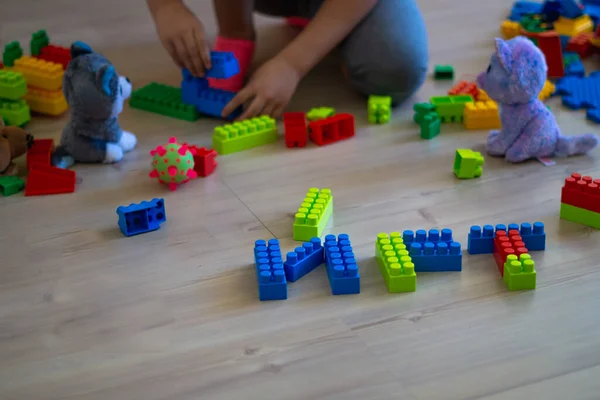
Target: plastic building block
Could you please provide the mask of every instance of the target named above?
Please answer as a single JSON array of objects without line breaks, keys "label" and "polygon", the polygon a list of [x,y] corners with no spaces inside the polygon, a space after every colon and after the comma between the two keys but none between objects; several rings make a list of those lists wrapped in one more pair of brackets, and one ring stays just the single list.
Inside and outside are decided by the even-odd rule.
[{"label": "plastic building block", "polygon": [[317,236],[304,243],[301,247],[297,247],[293,252],[288,252],[286,258],[284,265],[285,274],[287,281],[294,282],[298,280],[318,267],[324,262],[324,250],[321,241]]},{"label": "plastic building block", "polygon": [[283,261],[281,257],[281,253],[278,239],[270,239],[268,243],[263,240],[256,240],[254,249],[255,267],[257,277],[259,301],[282,300],[287,299],[287,283],[285,275]]},{"label": "plastic building block", "polygon": [[481,153],[468,149],[457,149],[455,155],[453,170],[457,178],[462,179],[469,179],[476,178],[481,176],[484,163],[484,158]]},{"label": "plastic building block", "polygon": [[442,96],[432,97],[430,100],[431,104],[435,107],[438,114],[442,122],[462,122],[465,104],[474,102],[472,95],[459,95],[457,96]]},{"label": "plastic building block", "polygon": [[490,100],[485,102],[481,101],[473,103],[466,103],[463,118],[465,128],[470,130],[485,129],[500,129],[501,127],[500,113],[496,102]]},{"label": "plastic building block", "polygon": [[317,188],[310,188],[307,193],[296,214],[293,226],[293,239],[299,241],[308,241],[312,238],[322,236],[323,231],[327,224],[333,212],[333,197],[330,189],[324,188],[320,190]]},{"label": "plastic building block", "polygon": [[484,225],[483,229],[479,226],[471,226],[470,231],[468,235],[468,253],[472,255],[481,254],[492,254],[493,250],[495,234],[494,227],[491,225]]},{"label": "plastic building block", "polygon": [[563,17],[568,18],[578,18],[583,15],[583,9],[579,6],[575,0],[557,0],[560,6],[560,12]]},{"label": "plastic building block", "polygon": [[561,203],[560,212],[560,218],[566,220],[576,223],[588,226],[596,229],[600,229],[600,213],[598,213],[581,208],[570,205],[569,204]]},{"label": "plastic building block", "polygon": [[493,253],[494,245],[494,240],[497,231],[516,231],[520,236],[526,247],[531,251],[541,251],[545,250],[546,240],[546,234],[544,230],[544,224],[541,222],[536,222],[532,224],[528,223],[522,223],[521,226],[512,223],[507,226],[502,224],[497,224],[495,230],[492,225],[484,225],[483,229],[479,226],[472,226],[468,238],[468,251],[470,255],[479,254],[489,254]]},{"label": "plastic building block", "polygon": [[573,173],[570,177],[566,178],[561,195],[561,203],[573,206],[597,213],[600,213],[600,179],[594,179],[589,176],[583,176],[577,173]]},{"label": "plastic building block", "polygon": [[501,30],[503,37],[507,40],[511,39],[517,36],[519,36],[521,27],[519,23],[519,22],[516,21],[504,20],[501,25]]},{"label": "plastic building block", "polygon": [[333,295],[339,295],[356,294],[360,293],[360,279],[359,268],[353,252],[351,243],[347,234],[339,234],[337,238],[333,235],[327,235],[325,238],[325,253],[326,269],[331,289]]},{"label": "plastic building block", "polygon": [[540,14],[542,10],[542,4],[538,2],[528,1],[518,1],[513,4],[511,12],[508,18],[513,21],[520,21],[523,16],[526,15],[536,14]]},{"label": "plastic building block", "polygon": [[372,124],[384,124],[390,121],[391,114],[391,110],[392,100],[390,96],[379,96],[371,95],[368,99],[368,121]]},{"label": "plastic building block", "polygon": [[62,90],[52,91],[48,91],[31,87],[30,86],[25,99],[29,105],[31,111],[52,116],[58,116],[67,111],[68,106]]},{"label": "plastic building block", "polygon": [[551,81],[547,80],[539,94],[538,98],[543,101],[545,100],[555,93],[556,89],[556,87]]},{"label": "plastic building block", "polygon": [[600,109],[600,73],[591,73],[588,77],[579,77],[571,76],[561,79],[556,85],[556,94],[562,95],[562,104],[572,109],[577,109],[584,108],[588,109],[588,115],[595,110]]},{"label": "plastic building block", "polygon": [[302,112],[287,112],[283,114],[284,132],[286,146],[289,148],[298,147],[305,147],[308,141],[308,129],[306,119],[306,114]]},{"label": "plastic building block", "polygon": [[490,101],[491,99],[487,93],[482,89],[478,89],[478,93],[476,99],[477,101],[481,101],[485,102],[486,101]]},{"label": "plastic building block", "polygon": [[29,166],[29,171],[25,188],[25,196],[45,195],[71,193],[75,191],[76,177],[75,171],[53,167],[48,165],[43,165],[39,163],[35,163]]},{"label": "plastic building block", "polygon": [[415,272],[429,272],[462,271],[462,252],[460,243],[453,241],[452,234],[452,230],[443,228],[440,235],[440,230],[432,229],[428,231],[422,230],[413,231],[407,230],[403,232],[403,242],[407,249],[414,265]]},{"label": "plastic building block", "polygon": [[564,53],[565,69],[565,76],[574,76],[585,77],[585,68],[578,54],[574,53]]},{"label": "plastic building block", "polygon": [[528,254],[529,252],[520,235],[518,230],[509,230],[508,232],[503,230],[497,230],[494,240],[494,250],[493,254],[499,271],[502,276],[504,275],[504,265],[507,260],[507,256],[513,254],[519,258],[522,254]]},{"label": "plastic building block", "polygon": [[522,31],[521,34],[526,37],[527,37],[536,43],[539,49],[541,50],[545,57],[548,68],[547,77],[552,79],[556,78],[560,78],[564,76],[564,65],[562,48],[563,48],[561,37],[554,31],[535,33]]},{"label": "plastic building block", "polygon": [[128,206],[121,206],[117,208],[116,212],[118,216],[118,224],[121,231],[126,237],[158,230],[161,224],[166,221],[166,216],[164,202],[164,198],[156,198],[150,201],[143,201],[138,204],[132,204]]},{"label": "plastic building block", "polygon": [[212,149],[207,149],[204,147],[199,147],[192,145],[189,148],[193,155],[194,161],[194,170],[198,176],[206,177],[213,173],[217,166],[218,165],[216,160],[217,152]]},{"label": "plastic building block", "polygon": [[319,146],[327,145],[353,137],[355,134],[355,124],[354,117],[352,114],[342,113],[320,120],[309,122],[310,139]]},{"label": "plastic building block", "polygon": [[524,290],[532,290],[536,288],[536,277],[535,264],[530,255],[528,254],[523,254],[519,257],[512,255],[507,256],[507,260],[504,265],[503,279],[509,291]]},{"label": "plastic building block", "polygon": [[27,85],[25,79],[21,73],[7,70],[0,70],[0,98],[10,100],[17,100],[24,97],[27,92]]},{"label": "plastic building block", "polygon": [[478,96],[479,90],[474,82],[461,81],[449,90],[448,95],[452,96],[461,95],[471,95],[474,99]]},{"label": "plastic building block", "polygon": [[41,49],[41,53],[35,57],[43,60],[59,64],[60,64],[65,71],[71,59],[70,49],[64,47],[53,45],[49,45]]},{"label": "plastic building block", "polygon": [[16,60],[21,58],[23,56],[23,52],[20,45],[18,41],[14,41],[7,44],[4,49],[3,54],[2,61],[5,67],[13,67]]},{"label": "plastic building block", "polygon": [[416,291],[416,284],[417,276],[415,272],[415,266],[413,263],[405,244],[404,244],[399,232],[393,232],[388,235],[387,233],[379,233],[375,245],[376,260],[389,293],[412,292]]},{"label": "plastic building block", "polygon": [[415,112],[413,119],[415,123],[419,124],[424,121],[426,116],[431,114],[435,114],[435,117],[439,118],[438,114],[437,114],[435,106],[430,103],[417,103],[412,107]]},{"label": "plastic building block", "polygon": [[327,118],[335,115],[335,109],[330,107],[320,107],[316,108],[313,108],[307,113],[306,118],[310,121],[314,121]]},{"label": "plastic building block", "polygon": [[27,168],[31,168],[35,164],[39,164],[43,166],[51,166],[51,159],[52,153],[54,149],[54,143],[53,139],[35,139],[32,146],[27,150],[26,157]]},{"label": "plastic building block", "polygon": [[22,73],[29,86],[50,91],[55,91],[61,89],[62,85],[62,80],[64,73],[62,66],[59,64],[27,56],[23,56],[14,62],[13,70]]},{"label": "plastic building block", "polygon": [[213,148],[221,155],[229,154],[253,148],[277,141],[279,137],[277,126],[273,118],[266,116],[262,116],[214,128],[213,138]]},{"label": "plastic building block", "polygon": [[441,131],[441,121],[437,113],[432,113],[423,117],[421,122],[419,123],[420,127],[420,138],[428,140],[432,139],[439,135]]},{"label": "plastic building block", "polygon": [[547,30],[547,24],[544,23],[539,16],[535,15],[524,15],[520,21],[521,29],[527,32],[543,32]]},{"label": "plastic building block", "polygon": [[12,101],[0,99],[0,117],[5,121],[5,125],[18,126],[22,126],[26,124],[30,121],[31,117],[30,109],[25,100],[21,99],[16,101]]},{"label": "plastic building block", "polygon": [[0,194],[4,196],[8,196],[13,195],[21,191],[25,186],[25,182],[20,178],[16,176],[0,176]]},{"label": "plastic building block", "polygon": [[[195,106],[199,113],[215,117],[221,118],[224,107],[235,97],[236,93],[227,91],[210,88],[207,79],[203,78],[199,78],[192,76],[190,72],[182,69],[183,79],[181,86],[181,98],[183,103]],[[242,112],[242,107],[240,106],[225,118],[228,120],[232,120],[238,117]]]},{"label": "plastic building block", "polygon": [[42,49],[50,44],[50,39],[45,30],[40,30],[33,33],[30,42],[30,52],[31,56],[38,56],[41,52]]},{"label": "plastic building block", "polygon": [[185,143],[181,144],[177,143],[176,138],[171,137],[165,146],[158,146],[155,150],[151,150],[150,154],[153,158],[152,163],[153,170],[148,174],[152,178],[157,178],[162,183],[167,185],[171,191],[177,190],[178,185],[186,183],[198,176],[195,170],[194,156],[195,150],[191,148]]},{"label": "plastic building block", "polygon": [[595,34],[588,32],[587,33],[583,33],[570,38],[565,50],[570,52],[574,52],[578,54],[581,58],[585,58],[589,56],[593,53],[593,46],[591,41]]},{"label": "plastic building block", "polygon": [[200,118],[200,114],[193,105],[184,104],[181,99],[181,89],[153,82],[145,86],[134,91],[131,96],[129,103],[131,107],[170,117],[193,122]]},{"label": "plastic building block", "polygon": [[453,66],[449,65],[436,65],[434,68],[434,79],[439,80],[450,80],[454,79],[454,70]]},{"label": "plastic building block", "polygon": [[211,68],[207,70],[205,74],[207,78],[224,79],[228,79],[236,75],[240,72],[238,61],[235,57],[233,52],[227,52],[211,51],[210,55],[212,64]]},{"label": "plastic building block", "polygon": [[546,234],[544,230],[544,224],[541,222],[536,222],[532,225],[529,223],[522,223],[519,231],[522,238],[527,248],[531,251],[544,251],[546,246]]},{"label": "plastic building block", "polygon": [[559,35],[563,35],[571,37],[575,36],[579,34],[589,32],[593,32],[594,27],[592,19],[587,15],[583,15],[575,19],[570,19],[561,17],[556,21],[554,23],[554,29]]}]

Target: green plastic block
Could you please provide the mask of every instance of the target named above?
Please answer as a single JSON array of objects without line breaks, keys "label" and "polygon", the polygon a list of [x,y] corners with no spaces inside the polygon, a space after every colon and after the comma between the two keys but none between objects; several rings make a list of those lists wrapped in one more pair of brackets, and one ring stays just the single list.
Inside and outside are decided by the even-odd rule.
[{"label": "green plastic block", "polygon": [[540,18],[532,15],[526,15],[521,18],[520,23],[521,27],[528,32],[537,33],[544,32],[548,30],[545,26]]},{"label": "green plastic block", "polygon": [[20,72],[16,72],[8,70],[0,70],[0,98],[10,100],[17,100],[23,98],[27,93],[27,85],[25,80],[23,76]]},{"label": "green plastic block", "polygon": [[449,65],[436,65],[434,71],[434,79],[439,80],[450,80],[454,79],[454,70],[453,66]]},{"label": "green plastic block", "polygon": [[571,64],[575,62],[580,61],[580,56],[576,53],[565,53],[563,56],[563,63],[565,67],[567,67]]},{"label": "green plastic block", "polygon": [[387,233],[379,233],[375,245],[376,260],[389,293],[412,292],[416,291],[416,274],[414,270],[414,265],[405,244],[403,242],[400,232],[393,232],[388,235]]},{"label": "green plastic block", "polygon": [[30,42],[30,50],[31,56],[38,56],[41,52],[42,49],[50,44],[50,40],[45,30],[40,30],[33,33]]},{"label": "green plastic block", "polygon": [[513,254],[507,256],[507,260],[504,265],[503,279],[509,291],[524,290],[532,290],[536,288],[536,277],[535,264],[530,255],[528,254],[521,254],[520,258]]},{"label": "green plastic block", "polygon": [[430,103],[417,103],[413,105],[413,110],[415,113],[413,119],[415,123],[420,124],[424,119],[424,117],[430,114],[437,114],[435,107]]},{"label": "green plastic block", "polygon": [[29,122],[31,118],[30,109],[25,100],[24,99],[16,100],[16,101],[0,99],[0,117],[5,121],[5,125],[14,126],[22,126]]},{"label": "green plastic block", "polygon": [[14,67],[14,61],[22,57],[23,56],[23,52],[20,45],[18,41],[14,41],[9,43],[5,46],[3,54],[2,61],[5,67]]},{"label": "green plastic block", "polygon": [[272,118],[267,116],[262,116],[214,128],[213,139],[213,148],[218,154],[223,155],[229,154],[253,148],[277,141],[279,137],[276,121]]},{"label": "green plastic block", "polygon": [[562,203],[561,202],[560,214],[560,218],[566,220],[576,223],[582,224],[596,229],[600,229],[600,214],[592,211]]},{"label": "green plastic block", "polygon": [[472,95],[458,95],[456,96],[442,96],[432,97],[430,100],[431,104],[435,107],[438,114],[443,122],[462,122],[465,104],[474,102]]},{"label": "green plastic block", "polygon": [[436,113],[430,113],[423,117],[423,119],[420,123],[420,135],[421,139],[429,140],[434,138],[440,134],[441,128],[441,121]]},{"label": "green plastic block", "polygon": [[320,190],[317,188],[310,188],[307,193],[305,198],[295,214],[295,218],[293,226],[293,239],[297,241],[309,241],[314,237],[321,237],[326,226],[333,212],[333,197],[330,189],[324,188]]},{"label": "green plastic block", "polygon": [[480,152],[476,152],[469,149],[457,149],[456,151],[453,170],[456,176],[461,179],[470,179],[482,176],[482,170],[484,163],[484,158]]},{"label": "green plastic block", "polygon": [[369,123],[374,124],[384,124],[390,121],[391,114],[391,108],[392,100],[390,96],[379,96],[371,95],[368,99],[368,119]]},{"label": "green plastic block", "polygon": [[153,82],[145,86],[134,91],[129,102],[131,107],[151,112],[170,117],[193,122],[200,118],[200,114],[193,105],[188,105],[181,102],[181,88],[175,87]]},{"label": "green plastic block", "polygon": [[330,107],[319,107],[317,108],[313,108],[307,113],[306,118],[310,121],[314,121],[324,119],[332,116],[335,115],[335,109]]},{"label": "green plastic block", "polygon": [[25,185],[24,180],[18,177],[14,176],[0,176],[0,193],[4,196],[9,196],[17,193],[24,189]]}]

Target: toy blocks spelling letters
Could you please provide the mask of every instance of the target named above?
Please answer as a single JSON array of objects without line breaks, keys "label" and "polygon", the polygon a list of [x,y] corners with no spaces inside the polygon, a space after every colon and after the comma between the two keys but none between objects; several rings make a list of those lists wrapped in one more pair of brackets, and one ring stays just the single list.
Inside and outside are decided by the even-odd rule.
[{"label": "toy blocks spelling letters", "polygon": [[379,96],[371,95],[368,99],[368,121],[372,124],[384,124],[390,121],[391,114],[391,108],[392,100],[390,96]]},{"label": "toy blocks spelling letters", "polygon": [[356,294],[360,293],[360,277],[358,265],[354,255],[351,243],[347,234],[339,234],[336,240],[335,235],[327,235],[325,238],[325,252],[326,268],[331,290],[333,295],[337,295]]},{"label": "toy blocks spelling letters", "polygon": [[355,134],[355,124],[354,117],[352,114],[342,113],[327,118],[309,122],[310,139],[319,146],[327,145],[333,143],[353,137]]},{"label": "toy blocks spelling letters", "polygon": [[321,237],[324,230],[333,212],[333,197],[330,189],[326,189],[310,188],[307,193],[295,216],[295,220],[293,226],[293,239],[299,241],[308,241],[312,238],[317,237]]},{"label": "toy blocks spelling letters", "polygon": [[156,198],[150,201],[143,201],[138,204],[132,204],[128,206],[121,206],[117,208],[116,212],[118,216],[118,224],[121,231],[127,237],[152,231],[159,229],[161,224],[166,221],[166,216],[164,204],[164,199],[160,198]]},{"label": "toy blocks spelling letters", "polygon": [[59,64],[42,60],[27,56],[24,56],[14,61],[13,70],[22,73],[28,85],[41,89],[52,91],[60,90],[62,86],[62,81],[64,73],[62,66]]},{"label": "toy blocks spelling letters", "polygon": [[324,250],[321,241],[318,237],[310,238],[310,241],[303,243],[302,247],[298,247],[292,252],[288,252],[286,258],[284,265],[285,274],[287,281],[294,282],[301,278],[315,269],[323,263],[324,259]]},{"label": "toy blocks spelling letters", "polygon": [[201,116],[193,105],[184,104],[181,99],[182,96],[180,88],[169,86],[153,82],[145,86],[134,91],[131,96],[129,103],[131,107],[170,117],[192,122],[197,120]]},{"label": "toy blocks spelling letters", "polygon": [[283,300],[287,299],[287,283],[278,239],[271,239],[267,242],[263,240],[256,240],[254,249],[255,269],[257,278],[259,299],[262,301],[277,300]]},{"label": "toy blocks spelling letters", "polygon": [[412,292],[416,291],[416,278],[415,267],[403,241],[399,232],[393,232],[388,235],[387,233],[379,233],[375,245],[376,260],[389,293]]},{"label": "toy blocks spelling letters", "polygon": [[484,158],[480,152],[476,152],[469,149],[457,149],[456,151],[453,169],[457,178],[462,179],[471,179],[481,176],[484,163]]},{"label": "toy blocks spelling letters", "polygon": [[262,116],[214,128],[213,138],[213,147],[218,154],[225,155],[253,148],[277,141],[279,137],[277,126],[273,118],[266,116]]},{"label": "toy blocks spelling letters", "polygon": [[284,132],[286,146],[289,148],[298,147],[305,147],[308,141],[308,131],[306,119],[306,114],[302,112],[287,112],[283,114]]},{"label": "toy blocks spelling letters", "polygon": [[413,231],[407,230],[403,232],[403,242],[407,249],[414,265],[415,272],[429,272],[462,271],[462,252],[460,243],[453,241],[452,230],[448,229],[442,229],[441,232],[435,228],[428,231],[422,230]]},{"label": "toy blocks spelling letters", "polygon": [[525,245],[531,251],[541,251],[545,250],[546,242],[546,236],[544,224],[541,222],[536,222],[532,224],[528,223],[522,223],[520,228],[518,224],[509,224],[508,226],[501,224],[496,225],[495,231],[493,225],[484,225],[483,228],[479,226],[471,226],[468,238],[468,251],[470,255],[481,254],[492,254],[494,250],[494,239],[498,231],[517,231]]}]

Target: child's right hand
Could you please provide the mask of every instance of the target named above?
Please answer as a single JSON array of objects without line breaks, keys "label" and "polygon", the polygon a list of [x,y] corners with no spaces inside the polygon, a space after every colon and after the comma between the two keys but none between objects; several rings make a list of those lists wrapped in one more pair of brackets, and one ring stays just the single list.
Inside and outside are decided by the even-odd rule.
[{"label": "child's right hand", "polygon": [[203,77],[206,69],[211,69],[210,50],[206,41],[206,37],[203,25],[193,13],[180,0],[164,1],[162,1],[154,7],[150,6],[155,23],[158,35],[165,48],[169,53],[174,62],[181,68],[186,68],[195,76]]}]

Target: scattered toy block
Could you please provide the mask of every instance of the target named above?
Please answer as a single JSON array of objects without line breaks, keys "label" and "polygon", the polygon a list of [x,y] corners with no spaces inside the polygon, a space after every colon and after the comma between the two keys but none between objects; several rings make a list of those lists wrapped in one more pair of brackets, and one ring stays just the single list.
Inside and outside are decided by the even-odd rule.
[{"label": "scattered toy block", "polygon": [[435,108],[442,122],[446,123],[451,122],[462,122],[465,104],[474,102],[472,95],[459,95],[457,96],[436,96],[431,98],[430,101]]},{"label": "scattered toy block", "polygon": [[512,254],[507,256],[507,259],[504,265],[503,279],[509,291],[526,290],[532,290],[536,288],[536,277],[535,264],[530,255],[528,254],[522,254],[518,257]]},{"label": "scattered toy block", "polygon": [[20,45],[18,41],[14,41],[7,44],[4,49],[3,54],[2,61],[5,67],[14,67],[15,60],[19,59],[23,56],[23,52]]},{"label": "scattered toy block", "polygon": [[413,105],[413,110],[415,113],[413,119],[415,123],[419,124],[424,121],[427,115],[435,114],[435,118],[439,118],[436,111],[435,107],[430,103],[417,103]]},{"label": "scattered toy block", "polygon": [[181,89],[176,87],[169,86],[154,82],[143,87],[133,91],[129,103],[131,107],[182,120],[193,122],[200,118],[200,114],[193,105],[182,103]]},{"label": "scattered toy block", "polygon": [[29,87],[27,94],[25,98],[29,106],[31,111],[52,116],[58,116],[66,112],[68,108],[68,106],[62,90],[50,91]]},{"label": "scattered toy block", "polygon": [[131,204],[128,206],[119,206],[116,211],[118,218],[118,225],[122,233],[127,237],[152,231],[158,230],[162,223],[166,221],[166,214],[163,198],[156,198],[150,201],[143,201],[137,204]]},{"label": "scattered toy block", "polygon": [[479,92],[478,88],[474,82],[461,81],[449,90],[448,95],[452,96],[463,95],[471,95],[474,99],[478,96]]},{"label": "scattered toy block", "polygon": [[574,53],[564,53],[565,72],[565,76],[574,76],[585,77],[585,68],[578,54]]},{"label": "scattered toy block", "polygon": [[[225,106],[235,97],[236,93],[228,91],[210,88],[207,78],[199,78],[192,76],[189,71],[182,69],[183,79],[181,86],[181,98],[183,103],[195,106],[199,113],[219,118],[222,118],[222,113]],[[228,120],[233,120],[241,115],[243,108],[240,106],[225,118]]]},{"label": "scattered toy block", "polygon": [[24,56],[14,61],[13,70],[22,73],[28,85],[41,89],[52,91],[60,90],[62,87],[62,81],[64,73],[62,66],[59,64],[27,56]]},{"label": "scattered toy block", "polygon": [[554,29],[558,34],[571,37],[576,36],[583,33],[592,32],[594,27],[593,22],[589,15],[581,15],[580,17],[573,19],[566,18],[561,16],[558,20],[553,23]]},{"label": "scattered toy block", "polygon": [[437,113],[431,113],[423,117],[421,122],[419,123],[420,127],[420,138],[423,139],[428,140],[432,139],[436,137],[440,134],[441,130],[441,121]]},{"label": "scattered toy block", "polygon": [[8,70],[0,70],[0,98],[10,100],[18,100],[24,97],[27,93],[27,85],[25,79],[21,73]]},{"label": "scattered toy block", "polygon": [[54,143],[53,139],[35,139],[32,146],[27,150],[26,157],[27,168],[31,168],[33,164],[38,164],[44,166],[51,166],[51,159],[52,153],[54,149]]},{"label": "scattered toy block", "polygon": [[217,152],[212,149],[208,149],[204,147],[198,147],[194,145],[188,146],[192,152],[194,160],[194,170],[198,176],[206,177],[213,173],[217,166],[218,165],[216,160]]},{"label": "scattered toy block", "polygon": [[403,232],[402,238],[414,266],[415,272],[429,272],[462,271],[462,252],[460,243],[454,241],[452,235],[452,230],[443,228],[440,235],[440,230],[432,229],[428,231],[422,230],[413,231],[407,230]]},{"label": "scattered toy block", "polygon": [[292,252],[288,252],[286,258],[284,265],[285,274],[287,281],[294,282],[298,280],[314,270],[324,262],[324,250],[321,241],[318,237],[310,238],[310,241],[303,243],[302,247],[298,247]]},{"label": "scattered toy block", "polygon": [[305,147],[308,141],[308,129],[306,119],[306,114],[302,112],[287,112],[283,114],[284,132],[286,146],[289,148],[298,147]]},{"label": "scattered toy block", "polygon": [[0,194],[4,196],[10,196],[15,194],[21,191],[25,186],[24,180],[16,176],[0,176]]},{"label": "scattered toy block", "polygon": [[556,87],[551,81],[547,80],[539,94],[538,98],[542,101],[546,100],[548,98],[554,94],[556,90]]},{"label": "scattered toy block", "polygon": [[479,226],[471,226],[468,238],[468,251],[470,255],[481,254],[492,254],[494,250],[494,240],[498,231],[513,231],[518,233],[528,250],[533,251],[541,251],[545,250],[546,244],[546,236],[544,224],[541,222],[536,222],[532,224],[525,222],[520,225],[512,223],[507,226],[503,224],[498,224],[495,228],[491,225],[484,225],[483,229]]},{"label": "scattered toy block", "polygon": [[399,232],[393,232],[388,235],[387,233],[379,233],[375,245],[376,260],[388,291],[391,293],[408,292],[412,292],[416,291],[416,279],[415,266],[404,244]]},{"label": "scattered toy block", "polygon": [[569,221],[591,227],[596,229],[600,229],[600,214],[589,210],[563,203],[561,203],[560,212],[560,218]]},{"label": "scattered toy block", "polygon": [[337,239],[335,235],[327,235],[325,238],[325,253],[326,269],[331,289],[333,295],[339,295],[356,294],[360,293],[360,277],[358,265],[354,255],[351,243],[347,234],[339,234]]},{"label": "scattered toy block", "polygon": [[483,229],[479,226],[471,226],[470,231],[468,235],[468,253],[472,255],[481,254],[492,254],[493,250],[495,234],[494,227],[491,225],[484,225]]},{"label": "scattered toy block", "polygon": [[600,179],[594,179],[590,176],[583,176],[577,173],[574,173],[566,179],[561,194],[561,203],[567,204],[572,206],[591,211],[596,213],[600,213]]},{"label": "scattered toy block", "polygon": [[509,228],[508,232],[503,230],[497,230],[494,240],[494,250],[493,254],[499,271],[502,276],[504,275],[504,265],[507,260],[507,256],[513,254],[519,258],[522,254],[528,254],[529,252],[520,235],[518,230],[510,230]]},{"label": "scattered toy block", "polygon": [[321,237],[324,230],[333,212],[333,197],[330,189],[324,188],[320,190],[317,188],[310,188],[307,193],[296,214],[293,226],[293,239],[299,241],[308,241],[314,237]]},{"label": "scattered toy block", "polygon": [[453,170],[457,178],[462,179],[469,179],[476,178],[481,176],[484,163],[484,158],[481,153],[468,149],[457,149],[456,151]]},{"label": "scattered toy block", "polygon": [[529,32],[534,32],[534,33],[547,31],[547,24],[544,23],[539,16],[533,15],[524,15],[520,21],[520,25],[522,30]]},{"label": "scattered toy block", "polygon": [[236,75],[240,72],[238,60],[235,57],[233,52],[227,52],[211,51],[210,55],[211,59],[211,68],[207,70],[205,74],[206,78],[223,79],[228,79]]},{"label": "scattered toy block", "polygon": [[519,36],[521,28],[520,23],[516,21],[504,20],[501,24],[501,30],[503,37],[507,40],[511,39],[517,36]]},{"label": "scattered toy block", "polygon": [[282,300],[287,299],[287,283],[278,239],[271,239],[267,242],[263,240],[256,240],[254,249],[255,269],[257,277],[259,301]]},{"label": "scattered toy block", "polygon": [[368,119],[369,123],[374,124],[385,124],[390,121],[391,114],[391,110],[392,100],[390,96],[379,96],[371,95],[368,99]]},{"label": "scattered toy block", "polygon": [[477,101],[481,101],[483,102],[492,100],[488,95],[483,89],[478,89],[478,93],[476,98],[474,99]]},{"label": "scattered toy block", "polygon": [[454,70],[453,66],[449,65],[436,65],[434,68],[434,79],[439,80],[450,80],[454,79]]},{"label": "scattered toy block", "polygon": [[[546,238],[545,227],[542,222],[535,222],[533,225],[529,223],[522,223],[519,229],[520,234],[526,247],[531,251],[544,251],[546,246]],[[518,225],[513,226],[509,224],[509,230]]]},{"label": "scattered toy block", "polygon": [[595,72],[586,77],[569,76],[562,79],[556,84],[556,94],[562,95],[562,104],[571,109],[577,109],[586,108],[590,120],[590,114],[596,111],[600,110],[600,72]]},{"label": "scattered toy block", "polygon": [[327,145],[347,139],[352,138],[355,134],[355,124],[354,117],[352,114],[343,113],[319,120],[309,122],[310,139],[319,146]]},{"label": "scattered toy block", "polygon": [[70,49],[69,48],[53,45],[49,45],[42,48],[40,54],[36,56],[36,58],[61,65],[65,71],[71,59]]},{"label": "scattered toy block", "polygon": [[316,108],[312,108],[306,115],[306,118],[310,121],[314,121],[327,118],[335,115],[335,109],[330,107],[320,107]]},{"label": "scattered toy block", "polygon": [[564,75],[564,64],[561,38],[555,31],[541,32],[527,32],[522,29],[521,34],[522,35],[529,38],[535,42],[540,50],[544,54],[548,68],[547,74],[547,78],[553,79],[558,78],[562,78]]},{"label": "scattered toy block", "polygon": [[218,154],[225,155],[253,148],[277,141],[279,137],[277,126],[273,118],[266,116],[262,116],[214,128],[213,138],[213,147]]},{"label": "scattered toy block", "polygon": [[24,99],[13,101],[0,99],[0,117],[5,121],[5,125],[16,126],[22,126],[26,124],[30,121],[31,117],[30,109],[27,103]]},{"label": "scattered toy block", "polygon": [[514,21],[520,21],[524,15],[540,14],[542,10],[542,4],[537,2],[531,1],[518,1],[513,4],[513,6],[509,15],[509,20]]},{"label": "scattered toy block", "polygon": [[480,101],[473,103],[466,103],[465,106],[463,118],[465,128],[469,130],[479,130],[500,129],[501,127],[500,113],[496,102],[492,101]]},{"label": "scattered toy block", "polygon": [[30,42],[30,52],[31,56],[38,56],[41,52],[42,49],[50,44],[50,40],[47,34],[46,30],[42,29],[33,33]]},{"label": "scattered toy block", "polygon": [[590,56],[593,52],[593,46],[591,41],[595,35],[591,32],[582,33],[572,37],[569,40],[565,50],[570,52],[574,52],[578,54],[582,58],[586,58]]},{"label": "scattered toy block", "polygon": [[557,2],[560,6],[560,11],[561,15],[565,18],[575,19],[581,17],[583,13],[583,10],[575,0],[557,0]]},{"label": "scattered toy block", "polygon": [[28,167],[29,171],[25,188],[25,196],[47,195],[58,194],[71,193],[75,191],[76,177],[75,171],[57,168],[47,165],[43,165],[39,163],[33,163]]}]

